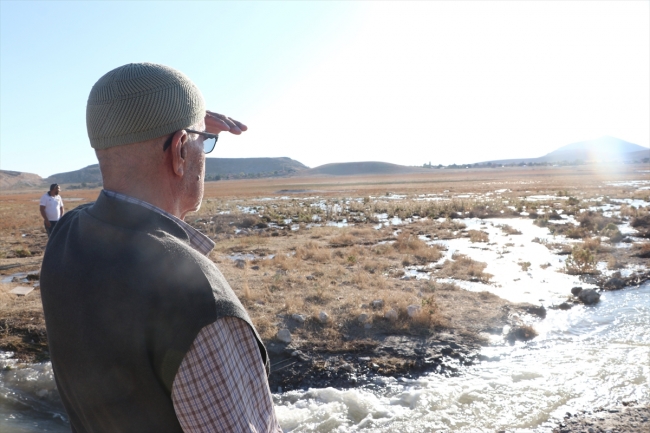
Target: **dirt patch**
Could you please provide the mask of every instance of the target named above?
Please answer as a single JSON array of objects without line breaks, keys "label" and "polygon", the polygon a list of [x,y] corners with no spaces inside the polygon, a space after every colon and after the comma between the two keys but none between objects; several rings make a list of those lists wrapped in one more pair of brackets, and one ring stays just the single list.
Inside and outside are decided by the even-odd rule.
[{"label": "dirt patch", "polygon": [[584,432],[593,433],[645,433],[650,432],[650,406],[646,405],[639,405],[635,402],[625,402],[621,406],[606,408],[601,407],[589,412],[581,412],[573,414],[567,413],[561,423],[553,429],[553,433],[580,433]]},{"label": "dirt patch", "polygon": [[0,350],[14,352],[17,359],[29,362],[41,361],[49,359],[45,326],[39,290],[37,289],[25,296],[18,296],[8,292],[18,284],[12,284],[2,283],[0,287]]}]

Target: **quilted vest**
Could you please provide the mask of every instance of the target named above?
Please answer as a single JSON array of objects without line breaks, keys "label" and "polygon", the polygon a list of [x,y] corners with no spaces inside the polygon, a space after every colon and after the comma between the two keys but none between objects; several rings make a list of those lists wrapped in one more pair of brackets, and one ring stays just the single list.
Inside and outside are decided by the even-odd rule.
[{"label": "quilted vest", "polygon": [[181,362],[201,329],[221,317],[234,316],[246,321],[254,331],[260,350],[261,359],[268,369],[268,355],[244,308],[214,263],[190,247],[187,233],[170,218],[142,207],[100,194],[97,201],[66,213],[56,226],[48,242],[41,270],[41,293],[46,323],[51,360],[58,389],[70,419],[73,432],[131,432],[182,433],[171,399],[172,384]]}]

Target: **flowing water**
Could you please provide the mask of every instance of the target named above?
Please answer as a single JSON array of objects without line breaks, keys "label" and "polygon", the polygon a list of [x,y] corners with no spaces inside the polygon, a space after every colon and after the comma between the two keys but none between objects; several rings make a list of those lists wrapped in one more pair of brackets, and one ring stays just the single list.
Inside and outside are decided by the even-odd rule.
[{"label": "flowing water", "polygon": [[[546,432],[568,412],[593,409],[626,401],[650,402],[650,282],[640,287],[603,293],[599,304],[592,307],[580,306],[567,311],[550,310],[547,317],[535,325],[539,336],[531,342],[512,346],[500,344],[485,348],[484,354],[500,359],[473,367],[460,376],[450,378],[432,374],[413,380],[380,379],[374,386],[349,390],[325,389],[289,392],[275,395],[278,416],[285,431],[341,432],[356,431],[381,432],[493,432],[503,430],[510,432]],[[6,368],[0,374],[0,432],[62,432],[69,431],[55,388],[50,363]],[[13,365],[11,361],[3,359],[4,366]]]},{"label": "flowing water", "polygon": [[593,307],[581,306],[568,311],[549,311],[547,318],[536,325],[539,336],[527,344],[491,346],[484,351],[486,355],[499,357],[498,361],[485,362],[467,371],[460,377],[448,378],[433,374],[414,380],[381,380],[372,388],[347,390],[326,389],[290,392],[277,396],[277,412],[285,431],[344,432],[353,431],[388,432],[548,432],[566,413],[612,405],[625,401],[650,402],[650,283],[641,287],[604,293],[599,304]]},{"label": "flowing water", "polygon": [[[511,346],[500,340],[483,349],[483,354],[494,360],[466,369],[460,377],[449,377],[433,374],[414,379],[378,378],[372,386],[346,390],[332,388],[290,392],[274,395],[277,413],[284,431],[309,432],[345,432],[356,431],[379,432],[549,432],[566,413],[619,404],[624,401],[650,402],[650,282],[640,287],[602,293],[600,302],[594,306],[578,306],[568,311],[549,310],[546,319],[533,323],[540,336],[529,342]],[[506,299],[517,302],[525,301],[548,306],[564,301],[572,285],[591,287],[577,278],[558,271],[564,266],[564,259],[532,239],[567,242],[562,238],[550,239],[547,230],[534,226],[529,219],[492,220],[486,221],[466,219],[467,229],[481,229],[489,234],[489,243],[472,243],[466,238],[430,242],[443,244],[447,248],[446,259],[458,252],[489,264],[486,270],[494,275],[492,285],[465,282],[459,283],[469,290],[488,290]],[[50,363],[21,365],[0,353],[0,431],[4,433],[25,432],[68,432],[69,426],[56,391]],[[504,223],[520,231],[521,235],[508,235],[500,228]],[[430,277],[429,273],[419,270],[418,274]]]}]

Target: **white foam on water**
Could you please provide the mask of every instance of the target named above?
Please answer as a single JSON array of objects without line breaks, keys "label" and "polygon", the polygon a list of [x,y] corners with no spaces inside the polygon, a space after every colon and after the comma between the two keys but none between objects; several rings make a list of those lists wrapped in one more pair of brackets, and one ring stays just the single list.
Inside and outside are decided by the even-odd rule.
[{"label": "white foam on water", "polygon": [[650,285],[646,284],[643,288],[603,293],[600,304],[594,307],[577,307],[569,311],[550,311],[546,319],[535,324],[539,335],[533,342],[511,346],[495,346],[485,351],[489,355],[500,354],[500,361],[485,362],[459,377],[448,378],[433,374],[414,380],[384,380],[382,386],[348,390],[327,389],[291,392],[276,396],[278,416],[284,431],[303,432],[493,432],[501,430],[520,433],[550,432],[565,413],[618,404],[630,400],[650,402]]}]

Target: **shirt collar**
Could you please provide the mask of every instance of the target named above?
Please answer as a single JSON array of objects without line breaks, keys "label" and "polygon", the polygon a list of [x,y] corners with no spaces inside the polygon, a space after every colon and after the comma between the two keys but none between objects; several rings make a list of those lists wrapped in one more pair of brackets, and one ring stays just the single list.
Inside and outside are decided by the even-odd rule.
[{"label": "shirt collar", "polygon": [[208,237],[184,221],[169,213],[147,202],[127,195],[104,189],[102,191],[106,196],[138,205],[165,216],[177,223],[187,234],[190,240],[190,245],[197,251],[202,254],[207,256],[216,244]]}]

